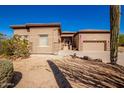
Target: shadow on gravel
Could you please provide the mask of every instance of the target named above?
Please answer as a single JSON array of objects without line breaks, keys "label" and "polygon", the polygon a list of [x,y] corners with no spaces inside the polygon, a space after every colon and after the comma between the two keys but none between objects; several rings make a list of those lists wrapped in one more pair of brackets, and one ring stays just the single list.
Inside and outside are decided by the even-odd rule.
[{"label": "shadow on gravel", "polygon": [[12,79],[11,86],[9,86],[9,88],[13,88],[16,87],[16,86],[20,81],[22,78],[22,73],[17,71],[14,71],[14,74]]},{"label": "shadow on gravel", "polygon": [[59,69],[51,60],[47,60],[48,63],[53,72],[55,78],[57,83],[60,88],[72,88],[72,87],[68,81],[63,74]]}]

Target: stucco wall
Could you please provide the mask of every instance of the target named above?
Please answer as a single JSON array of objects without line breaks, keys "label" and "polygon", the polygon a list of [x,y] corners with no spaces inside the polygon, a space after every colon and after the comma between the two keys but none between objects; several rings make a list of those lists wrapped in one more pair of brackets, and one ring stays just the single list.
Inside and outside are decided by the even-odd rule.
[{"label": "stucco wall", "polygon": [[[36,28],[32,28],[28,29],[31,31],[29,32],[28,33],[27,29],[16,29],[14,30],[14,34],[23,35],[28,35],[28,39],[32,44],[32,49],[31,53],[53,53],[58,51],[60,46],[59,47],[60,44],[58,39],[60,39],[60,35],[58,29],[60,28],[56,27],[34,27]],[[48,35],[48,46],[44,47],[39,46],[39,37],[40,39],[39,35]]]},{"label": "stucco wall", "polygon": [[52,47],[53,45],[52,50],[53,48],[54,53],[59,52],[57,51],[61,49],[61,38],[60,34],[58,30],[60,28],[54,28],[53,31],[52,35],[53,39],[53,43]]},{"label": "stucco wall", "polygon": [[77,34],[74,38],[74,42],[75,48],[79,50],[79,34]]},{"label": "stucco wall", "polygon": [[29,33],[28,34],[27,29],[14,29],[14,34],[23,35],[28,35]]},{"label": "stucco wall", "polygon": [[92,41],[94,40],[95,42],[95,40],[98,41],[106,41],[107,49],[108,50],[110,50],[110,34],[108,33],[89,33],[91,34],[87,33],[89,34],[82,33],[81,35],[80,33],[80,38],[79,42],[80,44],[80,48],[79,49],[81,50],[83,43],[82,45],[83,41],[93,40]]},{"label": "stucco wall", "polygon": [[63,33],[62,32],[61,37],[66,37],[71,36],[71,37],[75,34],[69,34]]}]

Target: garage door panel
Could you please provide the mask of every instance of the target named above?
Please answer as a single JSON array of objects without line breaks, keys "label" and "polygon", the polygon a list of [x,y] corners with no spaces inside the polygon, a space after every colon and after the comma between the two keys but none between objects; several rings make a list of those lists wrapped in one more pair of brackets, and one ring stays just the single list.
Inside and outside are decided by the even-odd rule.
[{"label": "garage door panel", "polygon": [[88,42],[83,42],[83,51],[104,51],[105,49],[105,43],[103,42],[99,42],[93,41],[95,42],[86,41]]}]

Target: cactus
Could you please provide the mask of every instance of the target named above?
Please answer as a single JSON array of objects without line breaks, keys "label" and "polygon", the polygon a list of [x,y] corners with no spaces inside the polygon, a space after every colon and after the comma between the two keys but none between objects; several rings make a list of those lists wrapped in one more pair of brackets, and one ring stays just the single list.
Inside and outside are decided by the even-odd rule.
[{"label": "cactus", "polygon": [[0,61],[0,88],[2,88],[7,87],[11,85],[11,81],[13,76],[13,66],[12,62],[6,61]]},{"label": "cactus", "polygon": [[118,49],[119,37],[120,23],[120,6],[118,5],[111,5],[110,8],[110,58],[111,64],[116,64],[117,63],[118,55]]}]

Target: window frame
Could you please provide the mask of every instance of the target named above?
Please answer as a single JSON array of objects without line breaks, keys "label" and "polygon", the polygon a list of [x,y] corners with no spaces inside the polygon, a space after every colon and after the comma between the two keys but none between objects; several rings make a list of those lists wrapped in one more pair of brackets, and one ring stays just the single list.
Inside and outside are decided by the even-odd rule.
[{"label": "window frame", "polygon": [[[39,47],[48,47],[49,46],[48,34],[41,34],[39,35],[39,44],[38,45],[39,45]],[[42,36],[46,38],[47,37],[47,42],[46,45],[45,44],[44,45],[40,43],[41,41],[40,41],[40,38],[42,38]],[[47,36],[45,37],[45,36]]]}]

